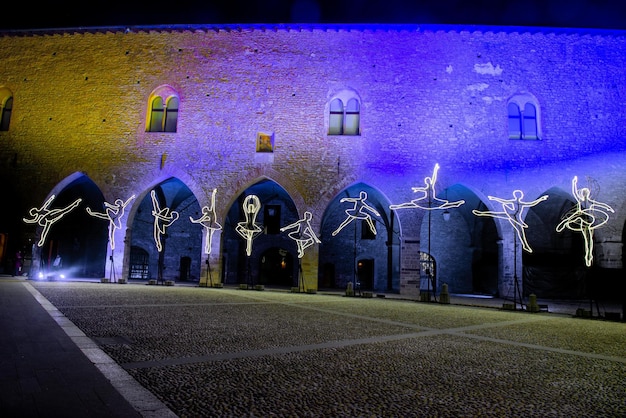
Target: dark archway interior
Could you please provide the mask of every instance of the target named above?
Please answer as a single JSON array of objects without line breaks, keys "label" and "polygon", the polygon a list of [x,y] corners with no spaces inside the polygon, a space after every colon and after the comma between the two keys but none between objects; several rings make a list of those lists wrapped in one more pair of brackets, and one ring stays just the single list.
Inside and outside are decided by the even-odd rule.
[{"label": "dark archway interior", "polygon": [[[295,204],[285,189],[272,180],[262,180],[246,189],[239,195],[230,208],[225,223],[222,234],[224,262],[224,283],[231,284],[263,285],[293,287],[298,285],[298,264],[296,243],[285,233],[280,232],[280,228],[298,220],[298,213]],[[260,231],[251,238],[251,255],[246,255],[247,240],[237,232],[237,225],[247,220],[242,206],[248,196],[257,196],[260,206],[254,222]]]},{"label": "dark archway interior", "polygon": [[129,267],[129,278],[138,279],[151,279],[198,282],[200,278],[203,252],[202,241],[203,229],[201,225],[191,222],[190,217],[197,220],[201,215],[201,208],[194,194],[183,182],[176,178],[170,178],[154,187],[151,191],[155,191],[155,198],[160,209],[168,208],[178,213],[178,219],[165,229],[165,233],[160,236],[162,251],[158,251],[155,238],[153,212],[154,208],[151,193],[147,193],[141,201],[132,221],[130,262]]},{"label": "dark archway interior", "polygon": [[[49,272],[63,273],[66,277],[104,277],[105,266],[108,246],[108,222],[89,216],[86,207],[99,211],[103,210],[104,198],[101,192],[94,182],[86,176],[81,175],[62,189],[50,204],[50,209],[63,208],[68,206],[78,199],[82,199],[79,205],[54,223],[48,234],[43,246],[39,248],[40,253],[39,260],[41,270]],[[58,255],[60,259],[60,265],[54,266],[54,261]]]}]

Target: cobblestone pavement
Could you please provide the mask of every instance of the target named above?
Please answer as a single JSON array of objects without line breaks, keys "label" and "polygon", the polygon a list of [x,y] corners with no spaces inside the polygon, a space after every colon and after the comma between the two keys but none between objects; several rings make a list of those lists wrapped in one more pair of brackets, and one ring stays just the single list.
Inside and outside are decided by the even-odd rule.
[{"label": "cobblestone pavement", "polygon": [[121,367],[180,417],[218,416],[237,417],[493,417],[526,416],[557,417],[626,417],[626,323],[578,318],[569,315],[517,311],[378,298],[350,298],[337,295],[230,289],[79,282],[31,282],[32,286],[109,355]]}]

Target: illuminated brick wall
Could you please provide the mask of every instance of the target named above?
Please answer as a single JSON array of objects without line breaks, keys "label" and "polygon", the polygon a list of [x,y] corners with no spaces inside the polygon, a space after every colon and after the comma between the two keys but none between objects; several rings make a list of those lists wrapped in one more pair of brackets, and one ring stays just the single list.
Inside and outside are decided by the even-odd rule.
[{"label": "illuminated brick wall", "polygon": [[[442,190],[458,183],[485,203],[487,195],[510,196],[511,190],[522,187],[530,200],[554,187],[569,193],[572,176],[591,176],[602,185],[602,198],[618,212],[601,234],[604,241],[621,244],[625,213],[626,191],[625,135],[626,43],[623,33],[553,30],[518,31],[504,28],[418,27],[295,27],[291,29],[251,27],[224,29],[204,27],[96,31],[82,30],[51,33],[4,34],[0,39],[0,86],[11,90],[15,98],[9,132],[0,132],[0,161],[4,195],[17,196],[17,209],[4,211],[13,218],[40,203],[57,184],[74,172],[85,172],[107,199],[145,193],[155,183],[173,175],[190,187],[202,206],[208,203],[213,186],[218,188],[218,216],[226,217],[227,207],[245,187],[261,178],[271,178],[287,190],[301,213],[309,209],[318,219],[336,194],[358,181],[379,190],[391,203],[411,200],[411,187],[422,185],[436,162],[442,166],[437,184]],[[152,91],[161,85],[170,85],[181,97],[177,133],[145,133],[147,102]],[[541,141],[508,140],[507,102],[511,96],[531,94],[538,102]],[[330,98],[345,91],[353,92],[361,101],[361,136],[327,136],[327,108]],[[398,212],[403,238],[425,241],[422,213]],[[276,143],[271,161],[254,152],[258,132],[273,133]],[[453,258],[472,258],[470,249],[450,250]],[[317,264],[307,261],[308,275],[317,276]],[[612,267],[621,267],[621,252],[617,261],[605,260]],[[431,245],[436,248],[441,235],[431,237]]]}]

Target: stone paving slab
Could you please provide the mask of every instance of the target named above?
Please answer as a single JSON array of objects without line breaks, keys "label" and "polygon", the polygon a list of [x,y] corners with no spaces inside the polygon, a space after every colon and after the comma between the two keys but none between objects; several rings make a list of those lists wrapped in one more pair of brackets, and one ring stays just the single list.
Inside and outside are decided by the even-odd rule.
[{"label": "stone paving slab", "polygon": [[93,341],[110,342],[99,346],[104,352],[176,414],[180,416],[486,416],[542,416],[569,417],[626,415],[626,324],[547,313],[512,312],[499,309],[425,303],[387,298],[347,298],[336,295],[294,294],[286,292],[88,283],[61,283],[35,282],[31,284]]}]

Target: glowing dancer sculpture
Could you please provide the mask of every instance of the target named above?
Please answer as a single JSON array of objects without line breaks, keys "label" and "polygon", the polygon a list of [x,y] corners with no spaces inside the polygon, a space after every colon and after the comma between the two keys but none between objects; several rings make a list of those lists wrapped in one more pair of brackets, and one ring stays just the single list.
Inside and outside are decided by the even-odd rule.
[{"label": "glowing dancer sculpture", "polygon": [[203,214],[200,218],[196,219],[189,217],[191,222],[200,224],[204,227],[206,232],[205,243],[205,253],[210,255],[211,249],[212,239],[213,235],[216,230],[221,230],[222,226],[216,221],[215,200],[217,189],[213,189],[210,206],[204,206],[202,209],[202,214]]},{"label": "glowing dancer sculpture", "polygon": [[178,219],[179,215],[177,211],[170,211],[170,208],[166,207],[161,209],[154,190],[152,190],[151,195],[153,206],[152,214],[154,217],[154,229],[153,234],[157,249],[159,253],[163,250],[161,238],[166,232],[166,229],[174,223]]},{"label": "glowing dancer sculpture", "polygon": [[116,199],[114,203],[104,202],[105,209],[105,213],[95,212],[88,207],[86,209],[87,213],[92,216],[109,221],[109,242],[111,250],[115,250],[115,245],[114,234],[116,230],[122,227],[121,220],[125,211],[125,207],[135,198],[135,194],[128,199],[129,200],[123,201],[120,199]]},{"label": "glowing dancer sculpture", "polygon": [[352,208],[344,211],[348,216],[340,225],[336,230],[332,232],[332,236],[336,236],[344,227],[354,220],[359,219],[365,220],[373,234],[377,233],[374,223],[370,214],[364,211],[368,211],[375,215],[381,217],[378,211],[367,203],[366,204],[367,194],[365,191],[361,191],[358,198],[353,198],[347,197],[340,200],[341,203],[346,202],[351,202],[354,204]]},{"label": "glowing dancer sculpture", "polygon": [[24,223],[36,223],[43,228],[40,239],[36,245],[41,248],[44,244],[48,233],[53,224],[59,220],[78,206],[82,200],[81,198],[76,199],[73,203],[64,208],[54,209],[49,209],[49,206],[55,198],[57,196],[53,195],[43,204],[42,208],[31,208],[28,213],[33,217],[29,219],[23,218]]},{"label": "glowing dancer sculpture", "polygon": [[256,222],[256,218],[260,210],[261,205],[259,198],[255,195],[250,195],[245,198],[242,206],[246,220],[238,223],[235,229],[240,236],[245,239],[247,243],[246,248],[246,252],[247,256],[250,256],[252,252],[252,242],[254,238],[260,234],[263,230]]},{"label": "glowing dancer sculpture", "polygon": [[288,236],[297,243],[298,254],[299,259],[303,257],[305,249],[316,243],[321,243],[311,227],[310,222],[312,218],[312,214],[307,210],[304,214],[304,218],[280,229],[281,233],[288,230],[294,230],[288,233]]},{"label": "glowing dancer sculpture", "polygon": [[425,177],[424,180],[425,186],[421,187],[413,187],[412,189],[414,193],[420,193],[420,197],[413,199],[408,202],[396,205],[391,205],[388,207],[392,210],[406,208],[417,208],[427,210],[438,210],[458,207],[464,204],[464,200],[449,202],[448,200],[437,198],[435,187],[437,177],[437,173],[439,169],[439,164],[435,164],[432,177]]},{"label": "glowing dancer sculpture", "polygon": [[609,220],[609,212],[614,213],[614,210],[607,204],[593,200],[590,196],[591,192],[588,187],[578,188],[577,184],[578,180],[576,175],[572,181],[572,192],[577,201],[576,206],[570,211],[565,216],[557,226],[555,231],[560,232],[565,228],[582,233],[584,239],[585,251],[585,262],[587,267],[591,266],[593,258],[593,231],[602,226]]},{"label": "glowing dancer sculpture", "polygon": [[[464,200],[450,202],[446,199],[441,199],[436,196],[436,191],[435,186],[437,178],[437,174],[440,167],[437,162],[434,167],[432,177],[424,177],[424,187],[412,187],[413,193],[419,193],[418,197],[402,204],[390,205],[389,209],[394,210],[407,208],[428,210],[428,246],[427,253],[431,258],[431,214],[433,210],[444,210],[444,219],[449,208],[455,208],[465,204]],[[425,270],[429,278],[428,283],[428,290],[430,293],[431,287],[435,292],[435,298],[436,294],[435,278],[432,268],[427,268]],[[432,261],[429,263],[432,267]]]},{"label": "glowing dancer sculpture", "polygon": [[529,227],[524,221],[524,210],[548,199],[549,195],[544,195],[533,201],[527,202],[522,200],[524,193],[520,190],[513,191],[513,199],[504,199],[491,196],[488,196],[489,200],[496,201],[502,205],[502,211],[483,211],[473,210],[472,213],[477,216],[485,216],[507,220],[513,227],[521,243],[524,250],[530,253],[533,251],[528,242],[525,233],[525,229]]}]

